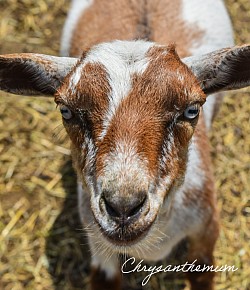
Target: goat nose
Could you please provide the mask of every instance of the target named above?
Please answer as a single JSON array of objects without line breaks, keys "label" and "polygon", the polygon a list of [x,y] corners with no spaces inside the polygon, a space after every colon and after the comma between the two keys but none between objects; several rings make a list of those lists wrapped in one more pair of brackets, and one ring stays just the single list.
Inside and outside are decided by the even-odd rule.
[{"label": "goat nose", "polygon": [[123,223],[127,221],[131,218],[136,216],[140,211],[144,205],[146,201],[147,196],[145,192],[139,192],[139,193],[129,197],[124,198],[123,196],[118,196],[113,197],[113,195],[108,192],[104,192],[103,197],[107,213],[114,219],[119,222],[123,222]]}]

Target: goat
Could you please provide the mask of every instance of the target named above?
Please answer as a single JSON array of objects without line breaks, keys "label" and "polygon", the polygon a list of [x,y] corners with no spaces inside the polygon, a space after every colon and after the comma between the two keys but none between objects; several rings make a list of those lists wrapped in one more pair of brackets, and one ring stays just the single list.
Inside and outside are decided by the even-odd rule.
[{"label": "goat", "polygon": [[[0,89],[15,94],[53,96],[61,111],[63,123],[71,140],[72,158],[78,178],[78,202],[81,221],[89,232],[88,238],[92,256],[91,286],[93,290],[121,290],[121,273],[116,256],[121,253],[149,261],[157,261],[166,257],[175,245],[185,238],[189,240],[188,261],[198,264],[213,265],[213,250],[218,234],[218,216],[209,149],[208,133],[222,91],[242,88],[250,85],[250,45],[233,46],[232,30],[228,15],[222,1],[214,0],[201,1],[195,0],[170,1],[164,0],[112,0],[108,1],[74,0],[64,28],[61,49],[62,57],[25,53],[0,56]],[[192,289],[207,290],[214,288],[213,278],[214,272],[187,273]],[[95,252],[96,243],[102,247],[101,251]],[[177,42],[178,55],[175,46],[171,42]],[[109,256],[107,260],[105,250]]]}]

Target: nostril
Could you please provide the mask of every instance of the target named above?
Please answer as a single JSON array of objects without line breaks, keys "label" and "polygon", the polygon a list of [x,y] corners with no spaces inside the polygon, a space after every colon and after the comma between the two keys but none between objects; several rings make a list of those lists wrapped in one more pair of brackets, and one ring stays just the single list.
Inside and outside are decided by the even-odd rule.
[{"label": "nostril", "polygon": [[108,215],[118,222],[123,222],[127,221],[133,217],[136,217],[142,210],[142,209],[146,203],[147,199],[147,195],[146,192],[135,192],[133,195],[129,195],[131,196],[119,194],[121,195],[113,194],[111,192],[104,190],[102,196],[100,200],[100,209],[104,209]]},{"label": "nostril", "polygon": [[114,208],[111,204],[112,203],[109,203],[104,197],[104,201],[107,213],[111,216],[114,217],[120,217],[120,215],[119,211]]},{"label": "nostril", "polygon": [[146,195],[142,200],[138,200],[138,204],[135,204],[134,207],[127,212],[127,217],[130,218],[133,216],[135,216],[142,208],[146,202]]}]

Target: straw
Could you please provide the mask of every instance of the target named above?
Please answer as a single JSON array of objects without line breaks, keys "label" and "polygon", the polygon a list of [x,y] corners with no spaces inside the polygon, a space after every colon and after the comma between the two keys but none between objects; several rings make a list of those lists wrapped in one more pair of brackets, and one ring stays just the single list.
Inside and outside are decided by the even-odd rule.
[{"label": "straw", "polygon": [[[78,217],[75,185],[76,179],[70,160],[69,141],[62,126],[59,114],[52,99],[46,98],[32,98],[9,95],[1,92],[0,97],[0,289],[9,290],[61,290],[86,289],[89,282],[89,251],[86,238]],[[217,289],[238,290],[249,289],[250,265],[250,227],[250,204],[249,200],[250,178],[250,89],[228,94],[214,123],[211,135],[212,152],[221,221],[220,237],[216,246],[215,255],[217,265],[234,265],[240,269],[238,271],[218,274],[216,279]],[[0,0],[0,53],[29,52],[36,52],[58,55],[62,27],[65,19],[69,1],[63,0]],[[233,21],[238,44],[250,43],[250,0],[226,0]],[[182,276],[176,275],[158,274],[153,277],[143,289],[181,289],[185,283]],[[133,275],[124,275],[125,289],[141,289],[140,283],[144,275],[139,274]],[[165,264],[178,263],[175,257],[164,261]]]}]

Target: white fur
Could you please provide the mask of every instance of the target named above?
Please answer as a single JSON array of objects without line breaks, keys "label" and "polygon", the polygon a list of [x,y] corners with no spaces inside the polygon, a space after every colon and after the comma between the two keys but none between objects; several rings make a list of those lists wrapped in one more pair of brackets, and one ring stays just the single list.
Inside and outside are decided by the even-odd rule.
[{"label": "white fur", "polygon": [[[199,230],[203,222],[202,222],[209,214],[210,210],[208,207],[206,212],[203,212],[200,208],[200,204],[199,199],[188,207],[185,206],[185,201],[184,196],[186,190],[195,189],[201,190],[203,185],[205,174],[201,169],[199,154],[195,142],[194,136],[189,147],[189,155],[184,184],[173,195],[173,200],[166,199],[165,203],[161,209],[159,214],[158,221],[155,226],[154,225],[148,234],[146,244],[142,240],[139,244],[132,247],[124,247],[120,249],[119,247],[114,247],[100,236],[98,239],[101,239],[102,247],[98,254],[94,250],[94,265],[98,265],[98,261],[101,267],[109,276],[116,273],[110,263],[107,264],[107,268],[103,267],[103,261],[106,261],[112,248],[114,252],[125,251],[130,255],[140,259],[144,259],[148,261],[156,261],[165,257],[170,253],[175,245],[185,237],[190,234]],[[137,155],[132,151],[126,155],[121,148],[125,149],[128,146],[119,146],[118,150],[120,152],[113,161],[113,167],[112,171],[114,175],[121,170],[131,173],[131,177],[133,177],[133,173],[143,168],[140,163],[133,168],[135,164],[133,158]],[[125,157],[126,158],[130,157],[125,167],[127,168],[121,168]],[[169,214],[169,203],[172,202],[173,210]],[[151,199],[158,199],[159,195],[154,193],[154,197]],[[166,178],[167,185],[169,181],[169,177]],[[116,261],[113,255],[111,261]],[[109,159],[108,164],[112,164]],[[130,162],[133,167],[129,167]],[[103,249],[107,249],[108,254]],[[162,190],[166,190],[166,188],[161,188]]]},{"label": "white fur", "polygon": [[77,188],[78,204],[78,210],[80,215],[80,219],[82,223],[84,219],[84,214],[82,208],[83,210],[83,197],[84,193],[82,188],[82,184],[79,180],[77,183]]},{"label": "white fur", "polygon": [[69,86],[68,88],[69,94],[75,94],[76,90],[76,87],[79,81],[80,81],[82,69],[82,66],[81,65],[77,67],[75,72],[71,77],[69,82]]},{"label": "white fur", "polygon": [[147,176],[147,165],[144,160],[141,160],[136,151],[137,150],[133,148],[133,144],[128,144],[124,141],[120,141],[116,145],[115,150],[108,155],[104,160],[104,172],[102,178],[102,186],[106,187],[107,186],[111,187],[114,186],[115,188],[129,184],[137,185],[137,188],[139,188],[144,184],[148,184],[149,176]]},{"label": "white fur", "polygon": [[[103,65],[107,72],[109,80],[109,84],[111,88],[111,92],[109,96],[109,106],[103,125],[104,129],[100,137],[101,140],[105,135],[109,125],[111,119],[120,103],[123,98],[127,96],[131,88],[131,81],[132,77],[135,73],[142,74],[146,69],[148,64],[148,60],[146,56],[145,56],[149,49],[155,44],[150,42],[140,41],[117,41],[110,43],[104,43],[97,46],[87,56],[85,60],[86,63],[89,62],[99,63]],[[109,56],[112,55],[112,58]]]},{"label": "white fur", "polygon": [[[157,261],[169,255],[175,245],[188,235],[200,230],[199,229],[202,225],[204,219],[209,216],[210,210],[208,206],[207,212],[203,212],[200,208],[200,204],[199,199],[188,207],[186,208],[184,196],[186,190],[195,189],[202,189],[204,178],[204,173],[201,169],[200,164],[199,154],[196,148],[195,141],[194,139],[190,145],[190,152],[184,184],[174,193],[172,202],[171,200],[167,199],[162,207],[158,216],[158,220],[148,234],[147,240],[144,244],[143,239],[137,246],[126,248],[126,253],[139,259],[144,259],[148,261]],[[169,203],[172,203],[173,209],[169,214]],[[158,194],[154,194],[154,198],[158,198]],[[151,244],[150,248],[146,247]],[[137,250],[142,249],[144,250]]]},{"label": "white fur", "polygon": [[[234,44],[233,31],[229,16],[222,0],[207,0],[203,1],[199,0],[182,0],[183,5],[182,16],[183,14],[183,19],[189,23],[195,25],[199,29],[204,32],[204,36],[201,43],[199,42],[194,46],[190,50],[193,55],[199,55],[207,53],[225,47],[229,47]],[[204,105],[204,110],[206,126],[209,129],[211,126],[212,119],[214,112],[216,101],[217,94],[208,96],[207,102]]]},{"label": "white fur", "polygon": [[188,158],[187,169],[186,168],[185,183],[186,187],[196,189],[202,189],[204,183],[205,175],[201,167],[201,161],[200,154],[197,148],[195,137],[193,136],[189,146]]},{"label": "white fur", "polygon": [[[189,147],[189,153],[186,173],[184,183],[174,194],[172,204],[174,209],[171,212],[169,217],[166,211],[169,209],[169,200],[166,201],[159,214],[159,230],[157,234],[161,233],[165,234],[165,238],[158,244],[159,249],[154,249],[153,252],[147,254],[144,258],[148,260],[156,261],[165,257],[170,253],[175,245],[185,237],[191,233],[197,231],[201,225],[201,221],[207,213],[200,212],[200,205],[198,197],[196,203],[192,204],[187,208],[184,202],[185,191],[197,189],[200,190],[202,189],[205,176],[205,172],[201,168],[199,153],[196,146],[194,137],[193,137]],[[136,256],[136,253],[132,253]]]},{"label": "white fur", "polygon": [[[166,142],[163,146],[162,150],[162,154],[160,162],[160,167],[164,169],[167,166],[165,165],[172,162],[172,160],[169,160],[169,156],[173,155],[172,154],[172,151],[174,147],[174,139],[173,134],[171,131],[168,136],[168,140],[164,141]],[[162,183],[164,184],[165,190],[168,190],[172,182],[172,180],[170,177],[171,172],[169,175],[165,176],[163,181],[162,179],[161,182]]]},{"label": "white fur", "polygon": [[90,238],[89,239],[89,243],[91,248],[92,256],[91,263],[92,267],[97,268],[98,268],[102,271],[105,272],[107,279],[112,279],[116,274],[117,276],[117,269],[119,268],[118,259],[117,255],[115,254],[109,256],[110,253],[104,250],[97,254],[94,254],[98,251],[98,247],[100,242],[96,237],[92,237]]},{"label": "white fur", "polygon": [[68,56],[69,54],[70,46],[71,42],[72,34],[78,21],[80,17],[84,12],[93,2],[93,0],[73,0],[71,4],[71,7],[68,14],[63,30],[61,41],[61,45],[60,54],[63,56]]},{"label": "white fur", "polygon": [[[215,108],[217,101],[218,96],[219,98],[219,94],[212,94],[214,95],[209,95],[206,100],[206,102],[203,106],[203,110],[205,119],[206,128],[209,129],[211,128],[212,121],[214,114]],[[224,93],[220,93],[221,95]]]},{"label": "white fur", "polygon": [[[135,177],[131,171],[138,172],[142,166],[141,161],[133,145],[134,144],[128,144],[124,141],[119,141],[116,145],[116,147],[114,151],[113,151],[107,156],[106,157],[104,162],[106,163],[105,169],[106,171],[111,171],[115,173],[121,172],[125,172],[131,176],[131,178]],[[147,166],[143,165],[144,169]],[[110,170],[110,166],[112,166],[112,169]],[[137,167],[134,169],[135,165]]]},{"label": "white fur", "polygon": [[205,34],[203,38],[201,44],[199,41],[196,46],[192,47],[191,50],[192,55],[204,54],[223,47],[232,46],[234,42],[233,39],[233,32],[229,16],[224,5],[222,0],[208,0],[204,1],[198,0],[182,0],[183,5],[182,16],[184,20],[198,28],[202,30]]}]

